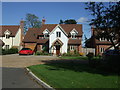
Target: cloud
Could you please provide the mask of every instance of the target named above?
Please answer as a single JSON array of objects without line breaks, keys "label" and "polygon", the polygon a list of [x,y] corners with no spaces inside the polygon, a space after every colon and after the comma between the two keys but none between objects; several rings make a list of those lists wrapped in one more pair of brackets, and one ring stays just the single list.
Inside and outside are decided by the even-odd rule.
[{"label": "cloud", "polygon": [[83,23],[88,21],[88,19],[84,17],[80,17],[77,21],[79,23]]}]

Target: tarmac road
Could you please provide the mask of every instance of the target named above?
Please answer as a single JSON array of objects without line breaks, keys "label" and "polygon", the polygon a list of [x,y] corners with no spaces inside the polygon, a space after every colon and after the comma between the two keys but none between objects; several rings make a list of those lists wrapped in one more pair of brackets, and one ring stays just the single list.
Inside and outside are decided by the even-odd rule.
[{"label": "tarmac road", "polygon": [[0,56],[0,63],[2,60],[2,66],[0,66],[1,69],[2,67],[2,88],[42,88],[39,90],[43,89],[41,85],[40,85],[36,82],[29,76],[28,75],[25,71],[25,67],[27,67],[31,65],[41,64],[41,60],[45,60],[56,59],[56,57],[50,56],[32,56],[34,55],[30,56],[19,56],[18,54],[14,54],[12,55],[6,55]]}]

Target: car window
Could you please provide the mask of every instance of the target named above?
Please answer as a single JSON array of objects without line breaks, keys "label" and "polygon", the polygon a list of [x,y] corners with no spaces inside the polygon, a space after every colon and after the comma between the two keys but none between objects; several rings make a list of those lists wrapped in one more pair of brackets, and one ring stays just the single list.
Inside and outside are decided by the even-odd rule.
[{"label": "car window", "polygon": [[24,48],[21,50],[32,50],[29,48]]}]

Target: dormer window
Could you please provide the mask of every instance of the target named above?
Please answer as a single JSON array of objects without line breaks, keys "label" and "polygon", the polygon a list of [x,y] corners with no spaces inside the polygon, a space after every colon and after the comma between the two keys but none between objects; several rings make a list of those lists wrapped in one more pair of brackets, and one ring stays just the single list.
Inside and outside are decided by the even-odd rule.
[{"label": "dormer window", "polygon": [[46,29],[43,31],[44,37],[45,38],[49,38],[49,33],[50,33],[48,29]]},{"label": "dormer window", "polygon": [[9,39],[9,35],[5,35],[6,39]]},{"label": "dormer window", "polygon": [[78,37],[76,37],[78,33],[76,29],[75,28],[70,32],[71,36],[72,39],[76,39]]},{"label": "dormer window", "polygon": [[6,39],[9,39],[10,35],[11,34],[9,30],[7,30],[4,32]]},{"label": "dormer window", "polygon": [[44,38],[49,38],[49,36],[46,32],[44,35]]},{"label": "dormer window", "polygon": [[76,39],[76,34],[74,32],[71,36],[72,39]]}]

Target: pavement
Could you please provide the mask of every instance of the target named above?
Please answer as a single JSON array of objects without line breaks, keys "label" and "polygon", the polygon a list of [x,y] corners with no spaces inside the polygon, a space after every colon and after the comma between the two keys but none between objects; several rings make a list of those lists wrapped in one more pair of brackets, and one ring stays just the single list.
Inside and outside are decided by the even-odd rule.
[{"label": "pavement", "polygon": [[2,88],[39,88],[43,89],[41,85],[40,85],[36,82],[29,76],[28,75],[25,71],[25,68],[32,65],[42,64],[42,62],[40,61],[45,60],[54,60],[58,58],[54,56],[33,56],[35,55],[27,56],[19,56],[18,54],[14,54],[12,55],[6,55],[0,56],[1,59],[0,60],[1,63],[2,61],[2,66],[0,66],[1,69],[2,67]]}]

